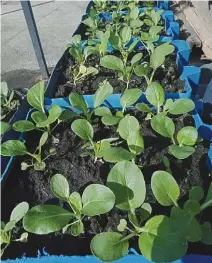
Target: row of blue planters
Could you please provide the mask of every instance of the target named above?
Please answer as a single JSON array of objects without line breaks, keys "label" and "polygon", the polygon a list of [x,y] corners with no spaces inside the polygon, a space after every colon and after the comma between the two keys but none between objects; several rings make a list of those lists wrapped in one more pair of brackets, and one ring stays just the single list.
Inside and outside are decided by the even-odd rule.
[{"label": "row of blue planters", "polygon": [[[179,26],[173,19],[173,13],[170,11],[165,11],[163,17],[167,36],[161,38],[159,41],[164,42],[174,40],[172,43],[175,47],[176,59],[176,63],[180,74],[180,78],[185,81],[185,87],[183,93],[166,93],[166,97],[175,99],[182,98],[191,98],[197,95],[197,89],[200,77],[200,68],[189,66],[190,50],[185,41],[176,40],[179,34]],[[45,94],[45,106],[48,111],[53,105],[58,104],[64,109],[69,108],[75,110],[70,104],[67,98],[53,99],[57,85],[62,74],[61,69],[64,59],[67,54],[65,52],[56,65],[48,82]],[[20,259],[4,261],[7,263],[51,263],[55,262],[62,263],[99,263],[99,260],[92,256],[87,256],[83,257],[77,256],[51,256],[45,253],[45,256],[40,256],[37,258],[28,258],[24,257]],[[207,140],[212,140],[212,125],[207,125],[202,122],[201,118],[201,114],[204,106],[201,100],[195,100],[196,107],[193,113],[196,126],[199,130],[200,136]],[[172,262],[175,263],[212,263],[212,257],[199,255],[187,255],[179,260]],[[11,121],[11,124],[18,120],[28,119],[29,113],[29,107],[26,101],[24,101],[19,108]],[[147,263],[151,263],[142,256],[134,252],[115,262],[123,263],[132,262]],[[13,157],[9,158],[2,158],[2,174],[1,181],[3,184],[12,166]],[[117,109],[121,107],[120,102],[119,103],[121,94],[114,94],[107,99],[104,103],[105,106]],[[23,135],[14,131],[10,131],[2,137],[2,142],[10,139],[18,139],[22,140]],[[212,172],[212,143],[207,158],[207,166]],[[162,8],[166,10],[168,9],[170,1],[157,1],[157,8]],[[93,106],[93,95],[85,95],[84,97],[91,109]],[[144,93],[138,102],[147,102]],[[89,13],[90,8],[93,4],[92,0],[86,9],[86,13]],[[80,34],[80,25],[74,34]],[[142,48],[142,42],[137,47],[138,49]]]}]

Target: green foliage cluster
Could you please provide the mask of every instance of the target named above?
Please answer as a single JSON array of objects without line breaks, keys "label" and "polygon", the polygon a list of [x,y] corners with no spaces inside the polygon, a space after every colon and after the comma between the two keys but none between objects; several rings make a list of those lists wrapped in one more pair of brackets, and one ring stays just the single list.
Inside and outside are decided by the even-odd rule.
[{"label": "green foliage cluster", "polygon": [[[40,139],[34,153],[29,152],[24,142],[16,140],[9,140],[1,145],[1,156],[29,156],[32,160],[20,163],[22,171],[32,166],[34,170],[45,171],[46,165],[45,160],[56,154],[56,149],[48,148],[50,139],[57,145],[61,142],[53,136],[55,129],[64,122],[70,123],[70,129],[81,142],[79,152],[80,157],[90,156],[94,162],[108,162],[112,167],[106,179],[106,185],[90,184],[83,191],[70,193],[68,178],[61,174],[56,174],[50,178],[50,188],[53,195],[59,199],[58,205],[40,204],[29,209],[29,205],[24,202],[17,205],[12,212],[8,223],[1,222],[1,242],[2,254],[12,241],[26,242],[28,233],[44,235],[60,231],[78,236],[85,232],[85,219],[108,213],[114,208],[124,215],[117,227],[117,232],[105,232],[97,234],[92,240],[90,245],[92,253],[102,261],[109,262],[122,258],[127,254],[129,246],[129,240],[137,237],[141,253],[149,260],[156,262],[169,262],[180,258],[187,252],[188,242],[201,242],[208,245],[212,245],[212,228],[210,222],[199,223],[199,218],[202,211],[212,206],[212,183],[209,187],[207,193],[199,186],[193,187],[189,193],[188,200],[180,200],[180,189],[172,174],[169,156],[173,159],[182,160],[192,155],[198,142],[198,132],[193,126],[186,126],[178,131],[175,125],[175,116],[184,115],[194,110],[194,102],[189,99],[167,100],[162,86],[154,79],[155,73],[164,63],[166,57],[174,51],[174,47],[169,43],[155,45],[163,28],[160,24],[162,11],[154,11],[149,3],[150,8],[139,14],[138,9],[138,1],[119,1],[113,2],[96,0],[89,17],[82,22],[89,28],[88,35],[94,37],[83,43],[80,35],[75,35],[67,49],[74,61],[74,65],[67,70],[66,74],[72,74],[74,86],[88,76],[97,74],[102,67],[116,71],[120,80],[126,84],[119,100],[121,108],[111,109],[108,100],[113,93],[113,87],[106,79],[98,86],[93,98],[93,105],[91,109],[83,96],[73,91],[68,98],[71,105],[70,109],[63,109],[58,105],[53,105],[48,112],[44,106],[44,95],[45,87],[44,82],[38,83],[27,92],[27,99],[32,109],[28,119],[18,121],[11,126],[17,132],[25,132],[36,131],[40,132]],[[151,190],[156,200],[161,206],[170,207],[170,212],[165,215],[156,213],[147,201],[145,177],[142,172],[142,164],[139,158],[145,150],[145,139],[143,138],[141,126],[137,118],[141,114],[146,114],[145,122],[149,122],[159,140],[161,136],[169,138],[170,142],[168,149],[169,155],[163,157],[164,171],[155,171],[151,178]],[[147,88],[145,93],[148,103],[141,103],[142,90],[137,88],[129,88],[133,74],[145,80]],[[112,22],[102,29],[101,19],[97,19],[100,13],[106,10],[112,11]],[[100,124],[102,129],[110,129],[112,133],[111,137],[97,139],[95,127]],[[88,66],[88,57],[93,54],[97,55],[100,60],[100,66],[92,67]],[[15,225],[21,221],[26,232],[22,232],[20,238],[15,238]],[[135,48],[140,40],[144,43],[145,51],[135,52]],[[108,42],[116,52],[108,55]],[[128,10],[125,15],[120,14],[124,10]],[[11,128],[5,124],[5,131]],[[149,29],[140,31],[143,26]],[[135,37],[134,41],[130,42]]]}]

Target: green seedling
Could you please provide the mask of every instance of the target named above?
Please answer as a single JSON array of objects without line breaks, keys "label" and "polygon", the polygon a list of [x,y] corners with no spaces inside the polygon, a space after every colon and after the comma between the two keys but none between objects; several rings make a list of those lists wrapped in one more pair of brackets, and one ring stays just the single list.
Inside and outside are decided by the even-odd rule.
[{"label": "green seedling", "polygon": [[45,170],[46,165],[45,162],[46,159],[55,154],[55,149],[50,149],[49,154],[44,158],[42,158],[42,146],[47,142],[48,138],[48,132],[44,132],[40,139],[39,144],[34,153],[30,153],[27,149],[24,143],[18,140],[9,140],[5,142],[1,145],[1,155],[4,156],[19,156],[28,155],[33,158],[32,159],[30,164],[23,162],[21,164],[21,168],[22,170],[26,170],[27,168],[32,167],[37,171],[41,171]]},{"label": "green seedling", "polygon": [[83,118],[90,122],[94,121],[93,120],[92,118],[94,113],[101,105],[113,92],[113,88],[108,81],[104,81],[99,87],[97,91],[95,92],[94,97],[94,101],[93,110],[89,109],[88,105],[83,96],[80,95],[76,93],[71,93],[69,96],[69,100],[72,106],[79,111],[80,111],[80,114],[75,114],[76,117]]},{"label": "green seedling", "polygon": [[97,31],[97,36],[98,40],[88,40],[88,42],[89,46],[86,47],[84,51],[84,52],[86,55],[86,57],[90,56],[91,54],[95,54],[99,56],[100,58],[105,56],[107,54],[108,46],[108,42],[110,34],[110,30],[107,30],[105,33],[101,31]]},{"label": "green seedling", "polygon": [[1,82],[0,94],[1,104],[1,120],[3,120],[10,112],[15,110],[18,106],[19,105],[19,101],[14,98],[15,93],[14,92],[13,90],[9,90],[6,82]]},{"label": "green seedling", "polygon": [[139,63],[144,55],[142,53],[138,53],[133,56],[130,62],[130,65],[128,65],[128,58],[129,54],[133,51],[138,41],[134,41],[128,48],[125,48],[125,46],[131,39],[131,30],[130,28],[126,26],[121,31],[121,32],[120,36],[116,34],[111,34],[109,40],[113,47],[117,50],[119,50],[122,56],[122,59],[116,56],[112,55],[105,55],[107,56],[101,58],[100,61],[100,65],[106,68],[113,70],[118,71],[118,75],[120,80],[124,81],[126,84],[126,89],[128,89],[131,78],[132,75],[135,68]]},{"label": "green seedling", "polygon": [[75,60],[75,62],[79,65],[84,65],[85,62],[87,57],[84,51],[84,47],[86,43],[81,41],[81,35],[75,35],[72,37],[72,41],[71,44],[68,45],[67,48],[70,54]]},{"label": "green seedling", "polygon": [[[140,77],[144,77],[146,81],[148,86],[152,83],[156,70],[162,66],[165,61],[166,57],[174,51],[174,46],[167,42],[168,43],[164,43],[156,47],[151,43],[149,41],[149,48],[147,48],[147,50],[149,53],[150,60],[149,63],[145,61],[141,64],[136,66],[134,69],[135,74]],[[151,72],[150,76],[149,77],[149,72]]]},{"label": "green seedling", "polygon": [[[21,132],[25,132],[33,130],[39,130],[43,132],[48,132],[49,135],[51,135],[54,129],[63,121],[65,121],[72,117],[72,112],[70,111],[66,111],[62,112],[62,110],[60,106],[56,105],[52,106],[52,107],[47,114],[45,110],[44,109],[44,92],[45,86],[44,82],[41,82],[35,85],[28,91],[27,96],[28,103],[36,110],[31,113],[31,117],[32,121],[26,120],[22,120],[15,122],[12,126],[15,131]],[[54,124],[54,126],[51,125]]]},{"label": "green seedling", "polygon": [[[121,258],[127,254],[129,247],[129,240],[138,236],[138,245],[143,256],[150,261],[158,262],[171,262],[183,257],[187,252],[188,242],[196,242],[200,241],[206,244],[212,244],[212,234],[211,224],[207,221],[201,226],[196,217],[201,211],[212,206],[212,184],[211,184],[205,201],[201,204],[199,202],[203,197],[204,193],[202,187],[195,187],[190,191],[189,200],[185,202],[182,208],[179,207],[178,201],[180,194],[180,190],[178,185],[174,178],[168,173],[164,171],[157,171],[152,175],[151,186],[153,193],[157,201],[163,206],[171,206],[171,213],[170,217],[161,215],[151,216],[152,210],[150,204],[145,203],[146,189],[144,178],[139,168],[131,162],[125,161],[116,164],[111,170],[107,179],[107,185],[114,193],[116,197],[116,202],[115,204],[117,208],[128,212],[128,220],[122,218],[117,228],[119,232],[104,232],[96,235],[91,242],[91,251],[96,257],[105,262],[112,262]],[[165,250],[166,253],[160,252]]]},{"label": "green seedling", "polygon": [[145,25],[149,27],[155,26],[159,26],[158,25],[161,20],[161,16],[164,11],[165,10],[160,10],[156,11],[153,9],[150,8],[148,9],[141,13],[141,14],[144,18],[144,20],[143,20]]},{"label": "green seedling", "polygon": [[117,124],[124,118],[124,114],[127,108],[129,108],[138,101],[142,94],[142,91],[139,89],[128,89],[127,91],[126,89],[120,99],[120,103],[122,108],[122,111],[116,111],[115,116],[113,114],[109,108],[105,107],[100,107],[95,110],[95,115],[100,116],[103,124],[108,126],[112,126]]},{"label": "green seedling", "polygon": [[28,203],[24,202],[20,203],[13,209],[13,210],[10,216],[10,218],[9,222],[5,223],[6,222],[1,221],[1,228],[0,232],[1,246],[1,256],[3,256],[3,254],[6,249],[11,243],[12,242],[19,242],[26,243],[27,241],[28,235],[29,234],[25,232],[21,234],[20,238],[17,239],[15,236],[16,236],[14,229],[15,229],[17,223],[22,220],[22,219],[29,209],[29,207]]},{"label": "green seedling", "polygon": [[162,161],[164,165],[166,168],[166,172],[170,173],[171,174],[172,174],[170,165],[170,161],[169,161],[168,157],[164,156],[162,159]]},{"label": "green seedling", "polygon": [[97,10],[91,9],[89,14],[88,18],[87,18],[81,22],[88,27],[86,27],[86,29],[87,30],[86,35],[88,35],[94,38],[96,37],[96,34],[100,27],[101,21],[101,19],[99,19],[98,14],[96,11]]},{"label": "green seedling", "polygon": [[193,101],[189,99],[179,99],[174,101],[170,99],[165,100],[165,93],[163,87],[158,83],[152,82],[150,86],[147,88],[146,95],[148,102],[156,108],[156,116],[154,113],[154,109],[152,109],[146,104],[142,103],[138,103],[136,106],[137,109],[148,114],[146,119],[151,119],[151,126],[156,132],[165,137],[170,137],[173,143],[169,148],[169,152],[177,158],[182,159],[186,158],[192,154],[195,150],[194,146],[197,140],[198,136],[197,130],[193,127],[189,126],[182,128],[177,134],[177,143],[174,138],[175,130],[175,125],[173,121],[170,117],[166,116],[168,113],[172,115],[179,115],[187,113],[193,110],[195,106]]},{"label": "green seedling", "polygon": [[70,193],[69,185],[67,180],[64,176],[60,174],[56,174],[51,178],[50,185],[51,190],[54,196],[69,205],[69,210],[65,209],[60,206],[44,204],[42,205],[38,205],[30,209],[24,217],[23,222],[23,226],[25,230],[31,233],[42,235],[57,232],[62,230],[63,233],[68,232],[74,236],[78,236],[84,232],[84,226],[83,221],[84,217],[91,217],[107,213],[113,208],[115,201],[115,196],[113,192],[107,187],[103,185],[97,184],[91,184],[84,189],[82,196],[77,192]]}]

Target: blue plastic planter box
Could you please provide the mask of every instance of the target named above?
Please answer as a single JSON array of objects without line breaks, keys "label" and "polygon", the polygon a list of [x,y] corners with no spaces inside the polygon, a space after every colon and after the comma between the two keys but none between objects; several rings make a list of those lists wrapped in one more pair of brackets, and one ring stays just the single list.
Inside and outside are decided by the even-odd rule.
[{"label": "blue plastic planter box", "polygon": [[195,125],[197,129],[200,136],[201,137],[205,140],[212,141],[212,125],[211,125],[204,123],[201,117],[202,115],[204,104],[203,100],[199,99],[194,101],[195,103],[195,110],[193,112],[193,118],[195,122]]},{"label": "blue plastic planter box", "polygon": [[[166,0],[162,1],[156,1],[157,3],[157,7],[162,9],[167,10],[169,9],[169,6],[171,2],[172,1]],[[86,9],[86,14],[89,13],[90,13],[90,9],[94,4],[94,2],[92,1],[90,1]]]}]

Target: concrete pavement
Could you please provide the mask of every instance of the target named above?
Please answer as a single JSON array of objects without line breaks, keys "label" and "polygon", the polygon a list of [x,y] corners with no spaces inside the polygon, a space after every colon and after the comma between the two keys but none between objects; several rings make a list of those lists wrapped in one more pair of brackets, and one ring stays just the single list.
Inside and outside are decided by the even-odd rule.
[{"label": "concrete pavement", "polygon": [[[41,78],[38,65],[22,9],[19,1],[10,1],[4,0],[1,4],[1,48],[1,70],[2,80],[7,81],[11,88],[25,88],[29,87],[36,81]],[[34,15],[42,44],[48,67],[51,69],[56,63],[62,54],[66,45],[70,42],[71,36],[76,29],[86,8],[88,1],[31,1]]]}]

